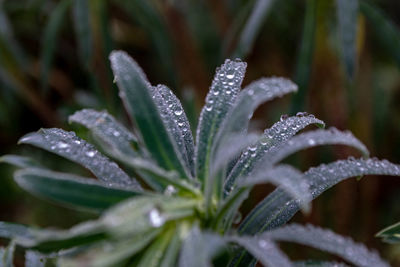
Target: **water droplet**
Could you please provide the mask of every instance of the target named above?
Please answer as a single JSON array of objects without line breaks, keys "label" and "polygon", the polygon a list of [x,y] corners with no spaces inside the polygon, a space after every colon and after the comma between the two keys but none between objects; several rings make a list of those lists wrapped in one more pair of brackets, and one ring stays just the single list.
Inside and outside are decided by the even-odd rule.
[{"label": "water droplet", "polygon": [[177,110],[173,113],[176,113],[174,114],[178,116],[182,114],[183,112],[184,111],[180,109],[178,110]]},{"label": "water droplet", "polygon": [[308,142],[308,144],[312,146],[316,144],[315,140],[313,139],[309,139]]},{"label": "water droplet", "polygon": [[258,243],[261,248],[267,248],[268,246],[268,242],[264,240],[259,240],[259,242]]},{"label": "water droplet", "polygon": [[212,92],[214,96],[215,94],[215,96],[219,95],[219,91],[217,90],[216,90]]},{"label": "water droplet", "polygon": [[77,140],[72,141],[76,144],[80,144],[82,143],[78,140]]},{"label": "water droplet", "polygon": [[226,90],[226,92],[225,90],[226,94],[229,94],[227,95],[231,94],[231,90]]},{"label": "water droplet", "polygon": [[169,185],[165,188],[164,193],[165,195],[170,196],[171,196],[177,192],[176,188],[173,185]]},{"label": "water droplet", "polygon": [[58,148],[63,149],[69,147],[69,145],[67,143],[63,142],[59,142],[57,145]]},{"label": "water droplet", "polygon": [[212,106],[207,106],[205,107],[206,111],[212,111]]},{"label": "water droplet", "polygon": [[282,116],[281,114],[280,121],[284,121],[284,120],[288,119],[289,116],[287,114],[283,114]]},{"label": "water droplet", "polygon": [[94,157],[94,156],[96,152],[94,151],[87,151],[85,154],[89,157]]},{"label": "water droplet", "polygon": [[113,131],[113,135],[116,137],[120,136],[120,132],[116,131]]},{"label": "water droplet", "polygon": [[165,218],[163,217],[158,209],[154,208],[149,212],[148,217],[150,223],[153,227],[157,227],[157,228],[161,226],[165,223]]},{"label": "water droplet", "polygon": [[227,79],[233,79],[234,77],[234,73],[228,73],[226,76]]},{"label": "water droplet", "polygon": [[254,90],[252,89],[249,89],[247,92],[249,93],[247,94],[251,96],[254,95]]}]

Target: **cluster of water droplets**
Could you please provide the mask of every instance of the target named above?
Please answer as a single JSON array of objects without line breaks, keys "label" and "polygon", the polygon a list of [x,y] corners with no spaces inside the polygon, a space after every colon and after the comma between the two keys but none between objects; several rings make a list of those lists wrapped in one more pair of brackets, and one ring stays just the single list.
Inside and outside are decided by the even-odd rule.
[{"label": "cluster of water droplets", "polygon": [[281,97],[288,93],[298,91],[298,86],[290,80],[285,78],[279,77],[269,77],[267,78],[262,78],[251,83],[243,90],[243,93],[248,95],[255,101],[260,101],[264,102],[272,99],[277,97]]},{"label": "cluster of water droplets", "polygon": [[111,115],[104,111],[97,111],[89,109],[84,109],[77,112],[69,117],[69,121],[81,124],[90,129],[98,136],[109,145],[121,152],[128,155],[132,156],[136,156],[135,148],[137,148],[137,138],[127,129],[121,124],[116,121]]},{"label": "cluster of water droplets", "polygon": [[338,235],[331,231],[310,225],[303,226],[295,224],[291,224],[265,233],[261,237],[279,241],[292,242],[305,245],[340,256],[344,259],[358,266],[375,266],[379,267],[386,266],[390,266],[385,262],[383,261],[375,251],[368,250],[364,245],[355,243],[354,241],[349,238]]},{"label": "cluster of water droplets", "polygon": [[184,149],[184,153],[185,159],[191,171],[192,175],[194,175],[194,143],[192,133],[190,129],[190,125],[186,115],[181,104],[179,100],[172,92],[169,88],[164,85],[158,85],[156,89],[159,93],[163,99],[165,104],[165,108],[169,110],[171,118],[177,127],[173,128],[177,131],[174,133],[183,137],[179,139],[179,146],[184,146],[180,149]]},{"label": "cluster of water droplets", "polygon": [[116,163],[111,161],[106,157],[97,151],[95,147],[80,138],[73,132],[68,132],[61,129],[52,128],[50,129],[42,129],[36,133],[32,133],[22,138],[20,142],[34,145],[52,152],[77,163],[89,169],[96,177],[105,182],[110,186],[117,185],[127,185],[139,188],[139,184],[128,176],[125,172],[120,169]]},{"label": "cluster of water droplets", "polygon": [[314,115],[302,113],[295,116],[282,115],[280,121],[276,122],[272,127],[265,130],[263,135],[258,142],[248,147],[244,152],[230,174],[227,181],[227,191],[230,192],[233,187],[234,182],[238,176],[242,176],[251,172],[255,164],[262,159],[264,155],[280,144],[290,139],[299,131],[312,124],[324,125],[324,122],[314,117]]}]

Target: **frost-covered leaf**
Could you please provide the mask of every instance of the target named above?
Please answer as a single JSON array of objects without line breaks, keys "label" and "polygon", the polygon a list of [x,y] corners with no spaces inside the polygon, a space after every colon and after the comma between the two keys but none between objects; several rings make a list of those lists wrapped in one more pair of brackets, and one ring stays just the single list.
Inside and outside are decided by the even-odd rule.
[{"label": "frost-covered leaf", "polygon": [[28,250],[25,254],[25,266],[28,267],[45,267],[46,261],[46,257],[43,255],[35,251]]},{"label": "frost-covered leaf", "polygon": [[329,261],[311,260],[307,260],[303,261],[299,261],[293,262],[294,266],[295,267],[348,267],[350,266],[343,263]]},{"label": "frost-covered leaf", "polygon": [[195,153],[196,165],[196,177],[202,181],[208,179],[210,168],[210,163],[212,151],[216,140],[216,135],[228,112],[233,104],[240,89],[240,86],[244,77],[246,62],[226,60],[224,64],[217,70],[209,92],[206,98],[206,103],[201,112],[196,137],[196,149]]},{"label": "frost-covered leaf", "polygon": [[141,188],[137,181],[131,178],[113,162],[96,150],[94,146],[81,139],[73,132],[68,132],[61,129],[53,128],[49,129],[42,129],[37,132],[31,133],[26,135],[19,140],[19,143],[33,145],[66,158],[79,164],[90,170],[98,179],[110,186],[124,185],[136,190],[140,190]]},{"label": "frost-covered leaf", "polygon": [[125,199],[139,195],[143,193],[133,191],[122,188],[108,187],[93,179],[62,173],[41,169],[25,169],[15,173],[15,179],[18,185],[29,192],[35,195],[51,201],[54,201],[60,204],[80,209],[99,212]]},{"label": "frost-covered leaf", "polygon": [[[310,168],[304,175],[304,179],[308,182],[310,191],[314,200],[317,197],[323,192],[341,181],[353,177],[358,177],[364,175],[385,175],[400,176],[400,166],[389,162],[385,160],[380,161],[373,159],[351,159],[337,161],[326,165],[324,164],[314,168]],[[243,234],[254,234],[266,231],[281,226],[291,219],[295,213],[299,210],[298,200],[292,198],[281,189],[276,189],[256,206],[243,221],[239,228],[239,232]]]},{"label": "frost-covered leaf", "polygon": [[84,126],[89,129],[103,149],[112,156],[123,154],[125,156],[136,157],[138,154],[137,150],[138,148],[137,138],[132,133],[105,111],[97,111],[90,109],[84,109],[74,113],[68,118],[70,123],[74,122]]},{"label": "frost-covered leaf", "polygon": [[[174,137],[180,151],[190,171],[192,176],[194,176],[194,143],[192,134],[189,122],[181,103],[179,100],[167,86],[163,85],[159,85],[155,88],[161,96],[163,100],[163,105],[158,106],[160,110],[161,114],[165,114],[162,117],[169,129],[174,129],[173,137]],[[169,113],[169,116],[165,115]]]},{"label": "frost-covered leaf", "polygon": [[234,184],[237,178],[241,176],[245,176],[251,172],[258,161],[262,159],[265,154],[273,148],[293,137],[297,132],[312,124],[315,124],[323,127],[324,125],[323,121],[316,119],[314,115],[310,115],[303,113],[298,113],[298,116],[288,117],[283,116],[280,121],[276,123],[270,128],[265,130],[261,139],[255,144],[249,147],[242,155],[232,170],[227,179],[224,186],[225,190],[225,196],[230,192],[229,190]]},{"label": "frost-covered leaf", "polygon": [[[289,259],[279,248],[273,241],[266,238],[248,237],[231,237],[230,241],[238,244],[244,248],[250,253],[265,266],[272,266],[276,267],[285,266],[292,266],[292,265]],[[233,261],[229,266],[243,266],[237,262]]]},{"label": "frost-covered leaf", "polygon": [[202,233],[198,227],[194,226],[189,233],[185,239],[183,243],[182,248],[180,255],[179,262],[179,267],[212,267],[212,260],[213,256],[217,254],[225,245],[225,241],[220,237],[218,235]]},{"label": "frost-covered leaf", "polygon": [[384,241],[390,243],[400,243],[400,222],[386,228],[382,230],[378,233],[375,235],[378,237],[383,238]]},{"label": "frost-covered leaf", "polygon": [[33,159],[29,157],[21,156],[17,155],[13,155],[9,154],[10,155],[5,155],[1,157],[0,158],[0,163],[2,162],[10,164],[20,168],[30,168],[41,167],[41,165]]},{"label": "frost-covered leaf", "polygon": [[345,66],[347,74],[350,78],[353,78],[356,59],[356,41],[358,13],[358,0],[336,0],[339,37],[341,44],[342,56]]},{"label": "frost-covered leaf", "polygon": [[285,94],[297,91],[297,85],[287,79],[278,77],[274,77],[270,78],[263,78],[256,81],[245,87],[239,94],[236,100],[228,114],[223,124],[220,128],[218,134],[218,142],[228,135],[235,134],[240,134],[247,130],[250,118],[251,118],[255,110],[259,105],[276,97],[281,97]]},{"label": "frost-covered leaf", "polygon": [[368,250],[364,245],[355,243],[354,241],[349,238],[343,237],[332,232],[332,231],[319,228],[311,225],[303,226],[295,224],[291,224],[265,233],[259,236],[260,240],[264,240],[269,241],[269,240],[291,242],[312,247],[321,250],[334,254],[357,266],[364,266],[362,267],[374,266],[378,267],[389,266],[386,262],[382,260],[376,252]]},{"label": "frost-covered leaf", "polygon": [[135,61],[124,52],[120,51],[113,51],[110,56],[111,64],[120,92],[120,96],[129,114],[138,128],[145,145],[148,150],[160,166],[167,170],[175,170],[183,177],[188,178],[190,175],[184,164],[184,159],[180,157],[181,153],[172,135],[171,129],[167,129],[161,116],[166,114],[160,114],[160,110],[157,106],[153,88],[147,79],[142,70]]}]

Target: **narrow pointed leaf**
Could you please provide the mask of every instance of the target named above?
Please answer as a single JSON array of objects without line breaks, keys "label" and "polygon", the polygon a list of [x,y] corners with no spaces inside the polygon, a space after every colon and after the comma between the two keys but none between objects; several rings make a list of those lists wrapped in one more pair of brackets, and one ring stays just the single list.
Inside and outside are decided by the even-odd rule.
[{"label": "narrow pointed leaf", "polygon": [[163,85],[159,85],[153,89],[153,93],[155,98],[155,102],[157,106],[162,117],[164,123],[166,127],[170,132],[173,139],[174,139],[182,158],[184,159],[187,168],[189,169],[192,176],[194,175],[194,145],[193,138],[188,120],[181,104],[178,99],[167,86]]},{"label": "narrow pointed leaf", "polygon": [[[292,265],[289,259],[279,248],[273,241],[266,238],[260,239],[256,237],[233,237],[229,240],[238,244],[243,247],[265,266],[271,266],[275,267],[286,266],[288,267]],[[232,262],[229,266],[244,266],[237,263],[239,262]]]},{"label": "narrow pointed leaf", "polygon": [[250,147],[242,155],[232,170],[227,179],[224,186],[225,190],[225,197],[230,191],[230,189],[234,184],[238,177],[248,175],[253,169],[257,162],[259,162],[268,151],[291,138],[299,131],[312,124],[315,124],[321,127],[325,126],[324,122],[316,118],[312,115],[307,115],[299,112],[299,116],[295,116],[282,119],[270,128],[266,129],[261,139],[254,145]]},{"label": "narrow pointed leaf", "polygon": [[45,267],[46,261],[46,257],[43,255],[39,253],[34,251],[28,250],[25,254],[25,266],[34,267]]},{"label": "narrow pointed leaf", "polygon": [[[381,161],[373,159],[350,159],[337,161],[326,165],[323,164],[315,168],[310,169],[303,175],[308,183],[313,199],[317,198],[319,195],[339,182],[352,177],[358,177],[364,175],[385,175],[400,176],[400,166],[388,162],[384,160]],[[253,235],[279,227],[289,221],[300,209],[299,202],[297,199],[293,199],[290,195],[280,188],[278,188],[261,201],[245,218],[240,225],[238,230],[240,234],[248,234]],[[242,264],[245,264],[251,261],[251,258],[243,256],[246,253],[242,251],[235,257],[243,259]]]},{"label": "narrow pointed leaf", "polygon": [[74,132],[69,132],[55,128],[49,129],[42,129],[37,132],[31,133],[26,135],[19,140],[19,143],[33,145],[51,152],[75,162],[90,170],[98,179],[110,186],[126,185],[136,190],[140,190],[140,186],[137,181],[131,178],[113,162],[96,150],[94,146],[76,136]]},{"label": "narrow pointed leaf", "polygon": [[382,260],[376,252],[368,250],[364,245],[355,243],[354,241],[349,238],[343,237],[329,230],[327,230],[317,227],[311,225],[303,226],[295,224],[291,224],[268,232],[260,236],[260,240],[269,240],[291,242],[309,246],[321,250],[334,254],[357,266],[361,266],[365,267],[370,266],[376,266],[378,267],[389,266],[386,262]]},{"label": "narrow pointed leaf", "polygon": [[358,0],[336,0],[339,37],[341,45],[342,55],[343,60],[348,78],[352,79],[354,75],[354,71],[356,63],[356,36],[357,32],[358,20]]},{"label": "narrow pointed leaf", "polygon": [[253,9],[241,33],[240,34],[238,43],[236,48],[234,52],[234,57],[239,57],[244,58],[251,50],[258,33],[260,32],[262,25],[269,13],[270,9],[274,2],[274,0],[257,0],[254,5]]},{"label": "narrow pointed leaf", "polygon": [[285,94],[297,91],[297,85],[284,78],[275,77],[271,78],[263,78],[252,83],[239,93],[238,97],[228,114],[226,119],[218,132],[218,140],[220,140],[227,136],[235,133],[240,134],[247,130],[250,118],[251,118],[256,108],[263,103],[277,97],[281,97]]},{"label": "narrow pointed leaf", "polygon": [[207,179],[209,175],[212,150],[214,146],[216,135],[228,112],[233,104],[240,89],[240,86],[244,77],[246,63],[226,60],[224,64],[217,70],[209,92],[206,98],[206,104],[203,108],[200,115],[199,124],[197,129],[196,144],[196,177],[202,181]]},{"label": "narrow pointed leaf", "polygon": [[89,0],[74,0],[73,5],[73,18],[75,30],[75,38],[78,44],[79,50],[78,49],[81,62],[84,66],[89,67],[92,59],[92,53],[93,49],[92,44],[92,39],[90,25],[90,19]]},{"label": "narrow pointed leaf", "polygon": [[40,169],[25,169],[15,173],[15,179],[19,186],[31,193],[39,197],[67,206],[90,211],[98,212],[102,211],[119,202],[128,198],[143,194],[139,192],[131,191],[125,189],[105,186],[101,183],[93,179],[82,177]]},{"label": "narrow pointed leaf", "polygon": [[400,222],[383,229],[378,233],[375,236],[383,238],[384,241],[390,243],[400,243]]},{"label": "narrow pointed leaf", "polygon": [[161,265],[161,262],[169,243],[173,237],[174,232],[171,230],[175,229],[171,229],[161,234],[145,251],[143,256],[137,265],[139,267],[157,267]]},{"label": "narrow pointed leaf", "polygon": [[1,157],[0,158],[0,163],[2,162],[10,164],[20,168],[30,168],[41,167],[41,165],[37,162],[31,158],[23,156],[15,155],[10,155],[5,155]]},{"label": "narrow pointed leaf", "polygon": [[105,111],[97,111],[90,109],[84,109],[79,111],[78,111],[69,117],[69,122],[77,123],[84,126],[90,130],[91,132],[99,142],[103,149],[112,155],[121,154],[125,156],[136,157],[138,154],[137,150],[138,148],[138,142],[136,137],[126,128],[121,124],[116,121],[114,117],[113,117]]},{"label": "narrow pointed leaf", "polygon": [[72,5],[72,0],[61,0],[57,5],[53,12],[49,13],[51,14],[47,24],[45,28],[42,42],[41,61],[41,85],[43,90],[47,89],[49,74],[54,56],[58,35],[61,29],[62,25],[65,21],[65,19],[68,9]]},{"label": "narrow pointed leaf", "polygon": [[13,265],[14,259],[14,254],[16,245],[14,241],[11,241],[4,251],[3,256],[0,260],[1,265],[5,267],[14,267],[14,263]]},{"label": "narrow pointed leaf", "polygon": [[221,250],[225,244],[225,241],[221,238],[219,236],[210,234],[206,235],[200,231],[200,229],[195,225],[191,230],[188,235],[185,239],[183,243],[180,255],[179,262],[179,267],[212,267],[212,260],[213,256],[217,254]]},{"label": "narrow pointed leaf", "polygon": [[177,266],[178,259],[182,244],[181,236],[181,232],[178,228],[177,230],[171,239],[166,250],[165,251],[163,258],[160,264],[160,267],[164,267]]},{"label": "narrow pointed leaf", "polygon": [[180,156],[177,145],[172,137],[169,129],[164,124],[152,94],[153,90],[145,75],[137,63],[124,52],[118,51],[114,51],[110,57],[112,68],[118,85],[120,90],[120,95],[128,112],[140,131],[142,139],[151,154],[160,166],[168,170],[176,170],[183,177],[189,177],[189,173],[185,168],[183,160]]},{"label": "narrow pointed leaf", "polygon": [[[364,175],[385,175],[400,176],[400,166],[383,160],[381,161],[373,159],[350,159],[337,161],[326,165],[323,164],[317,167],[309,169],[303,176],[309,184],[310,191],[314,199],[329,188],[343,180],[353,177],[358,177]],[[254,208],[241,224],[238,231],[243,234],[254,234],[266,231],[280,226],[290,220],[299,209],[298,200],[291,197],[281,189],[277,189],[269,195]]]}]

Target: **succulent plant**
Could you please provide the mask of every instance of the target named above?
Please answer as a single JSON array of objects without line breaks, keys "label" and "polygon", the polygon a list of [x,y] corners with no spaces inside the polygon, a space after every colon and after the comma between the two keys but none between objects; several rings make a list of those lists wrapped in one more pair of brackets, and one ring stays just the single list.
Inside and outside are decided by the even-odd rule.
[{"label": "succulent plant", "polygon": [[[306,266],[310,264],[328,266],[335,263],[309,261],[293,262],[278,247],[280,241],[302,244],[335,254],[347,262],[359,266],[389,266],[377,253],[350,239],[311,225],[286,224],[298,211],[309,212],[310,202],[326,190],[344,179],[372,174],[383,175],[400,175],[400,167],[385,160],[369,159],[366,147],[349,132],[343,132],[333,128],[297,133],[312,124],[324,128],[324,122],[307,113],[299,113],[295,116],[284,116],[270,128],[259,135],[247,132],[249,121],[255,109],[264,102],[297,90],[297,85],[284,78],[261,78],[240,90],[247,64],[239,60],[228,60],[217,70],[199,120],[195,141],[187,118],[180,102],[170,89],[164,85],[152,86],[137,63],[124,52],[116,51],[109,56],[125,109],[134,123],[136,132],[131,132],[105,111],[81,110],[70,116],[69,121],[87,128],[96,147],[73,133],[58,129],[42,129],[21,138],[19,143],[38,147],[77,163],[89,170],[97,179],[58,172],[44,168],[32,159],[14,155],[3,156],[2,160],[23,168],[15,173],[15,181],[28,192],[68,207],[92,211],[100,214],[97,219],[79,224],[68,230],[41,229],[5,222],[0,222],[0,237],[11,239],[10,246],[0,250],[4,263],[11,264],[15,246],[25,249],[27,266],[39,265],[46,261],[61,266],[210,266],[216,262],[220,265],[237,266],[253,265],[258,261],[266,266]],[[363,158],[351,158],[317,166],[305,172],[280,162],[288,156],[303,149],[328,144],[350,145],[362,152]],[[255,185],[269,183],[278,187],[263,199],[244,219],[240,218],[239,208]]]}]

